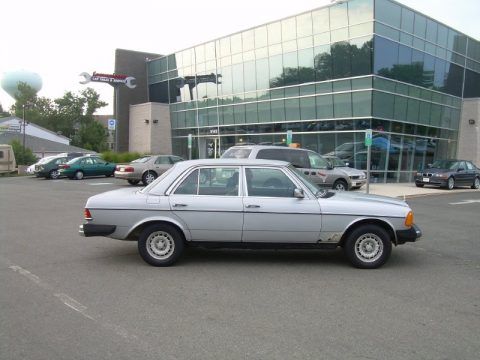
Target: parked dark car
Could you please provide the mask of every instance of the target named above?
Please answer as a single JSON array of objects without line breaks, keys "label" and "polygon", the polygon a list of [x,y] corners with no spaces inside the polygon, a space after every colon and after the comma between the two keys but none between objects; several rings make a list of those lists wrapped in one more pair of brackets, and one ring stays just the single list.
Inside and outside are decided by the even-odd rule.
[{"label": "parked dark car", "polygon": [[58,179],[60,176],[59,169],[59,165],[64,164],[71,160],[71,159],[76,158],[84,155],[81,153],[64,153],[60,155],[55,157],[44,163],[36,165],[34,172],[37,177],[44,177],[48,179]]},{"label": "parked dark car", "polygon": [[80,180],[87,176],[105,176],[109,177],[114,175],[116,164],[104,160],[97,156],[83,156],[71,160],[65,164],[59,164],[59,170],[60,175],[65,176],[72,179]]},{"label": "parked dark car", "polygon": [[425,185],[431,185],[444,187],[450,190],[457,186],[469,186],[473,189],[480,189],[480,169],[475,166],[472,162],[463,160],[449,159],[451,160],[438,160],[426,168],[418,171],[415,176],[415,183],[417,187],[422,187]]}]

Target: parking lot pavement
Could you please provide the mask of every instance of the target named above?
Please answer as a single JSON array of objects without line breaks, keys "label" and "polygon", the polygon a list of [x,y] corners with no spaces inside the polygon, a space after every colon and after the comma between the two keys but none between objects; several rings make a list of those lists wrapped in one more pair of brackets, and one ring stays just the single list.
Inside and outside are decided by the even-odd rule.
[{"label": "parking lot pavement", "polygon": [[102,238],[81,238],[77,233],[86,199],[97,193],[130,185],[117,179],[97,178],[79,181],[61,180],[53,181],[23,177],[19,178],[0,178],[0,308],[0,359],[7,359],[271,359],[477,359],[480,352],[478,333],[480,326],[480,251],[478,214],[480,210],[480,192],[441,191],[447,195],[415,197],[408,200],[423,234],[420,242],[394,248],[389,262],[379,270],[363,271],[349,266],[341,251],[258,251],[189,249],[176,267],[156,268],[146,265],[139,257],[135,243]]}]

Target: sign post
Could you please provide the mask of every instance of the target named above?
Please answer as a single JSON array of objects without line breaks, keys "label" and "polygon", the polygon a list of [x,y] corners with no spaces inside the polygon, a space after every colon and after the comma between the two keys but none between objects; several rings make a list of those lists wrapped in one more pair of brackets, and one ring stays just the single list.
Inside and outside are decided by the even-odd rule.
[{"label": "sign post", "polygon": [[192,134],[188,134],[188,148],[189,156],[189,160],[191,160],[192,156]]},{"label": "sign post", "polygon": [[287,146],[291,146],[290,145],[292,142],[293,132],[292,130],[288,130],[287,133],[287,138],[286,140]]},{"label": "sign post", "polygon": [[365,132],[365,145],[367,148],[367,176],[366,189],[366,193],[369,194],[370,173],[371,153],[372,137],[373,137],[372,133],[372,129],[367,129]]}]

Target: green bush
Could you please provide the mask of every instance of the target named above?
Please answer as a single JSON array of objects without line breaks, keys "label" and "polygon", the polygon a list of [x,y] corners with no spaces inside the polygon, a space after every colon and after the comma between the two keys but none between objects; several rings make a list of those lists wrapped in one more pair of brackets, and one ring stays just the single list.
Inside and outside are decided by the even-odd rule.
[{"label": "green bush", "polygon": [[30,148],[26,148],[24,149],[22,143],[21,145],[20,141],[15,139],[10,142],[10,144],[12,147],[14,152],[15,158],[17,165],[29,165],[33,164],[37,162],[37,159]]},{"label": "green bush", "polygon": [[109,151],[105,152],[102,152],[101,155],[104,160],[109,162],[118,163],[116,164],[123,163],[128,163],[143,156],[143,155],[137,152],[126,152],[120,153]]}]

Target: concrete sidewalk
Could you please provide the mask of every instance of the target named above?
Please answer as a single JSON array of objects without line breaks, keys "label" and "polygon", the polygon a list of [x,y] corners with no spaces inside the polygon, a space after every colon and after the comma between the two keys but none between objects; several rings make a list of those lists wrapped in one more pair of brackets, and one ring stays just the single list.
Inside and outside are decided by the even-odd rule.
[{"label": "concrete sidewalk", "polygon": [[[479,192],[480,190],[472,189],[468,187],[460,187],[453,190],[449,190],[441,188],[435,187],[426,187],[426,186],[422,188],[416,187],[414,183],[371,183],[369,189],[370,194],[381,195],[392,197],[403,198],[407,198],[430,195],[449,194],[463,192]],[[363,188],[355,191],[362,192],[366,193],[366,186],[361,187]]]}]

